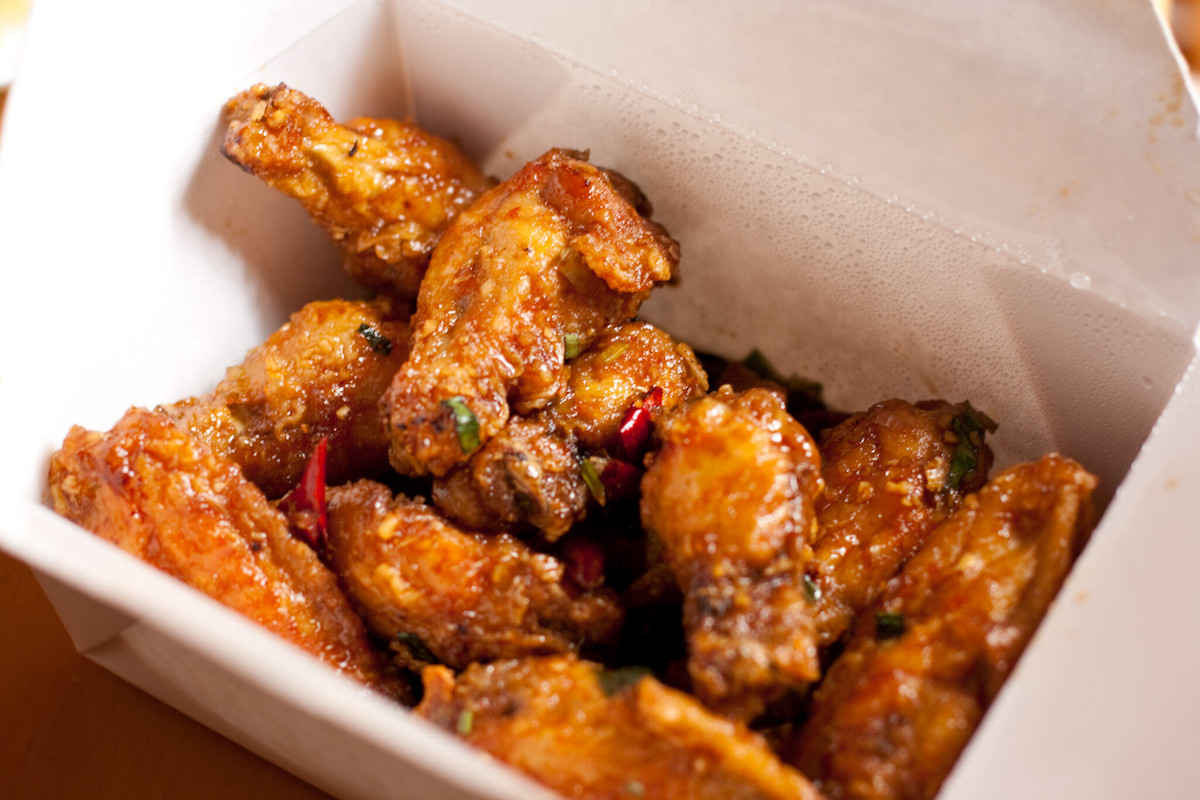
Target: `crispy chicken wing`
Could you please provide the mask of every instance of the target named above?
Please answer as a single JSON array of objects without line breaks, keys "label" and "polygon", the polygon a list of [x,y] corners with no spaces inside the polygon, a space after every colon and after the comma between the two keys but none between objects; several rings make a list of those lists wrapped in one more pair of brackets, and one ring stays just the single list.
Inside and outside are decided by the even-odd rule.
[{"label": "crispy chicken wing", "polygon": [[562,563],[548,555],[537,553],[507,534],[476,535],[453,526],[423,502],[392,494],[389,488],[367,480],[329,490],[329,562],[374,634],[394,640],[400,659],[412,666],[438,661],[460,670],[472,662],[532,654],[560,653],[612,642],[619,632],[622,614],[611,591],[580,592],[565,583]]},{"label": "crispy chicken wing", "polygon": [[326,230],[343,251],[346,269],[355,280],[377,291],[408,297],[414,297],[434,247],[449,221],[493,184],[458,148],[410,123],[390,120],[359,118],[341,126],[320,103],[282,84],[272,87],[259,84],[231,98],[226,105],[228,124],[222,151],[229,159],[268,184],[298,200],[318,225]]},{"label": "crispy chicken wing", "polygon": [[871,615],[861,619],[844,650],[815,694],[810,715],[788,759],[815,780],[828,797],[873,799],[932,798],[1054,598],[1090,528],[1094,478],[1072,460],[1052,455],[1002,472],[931,533],[925,544],[888,586]]},{"label": "crispy chicken wing", "polygon": [[309,303],[262,344],[252,349],[241,364],[230,368],[212,393],[160,408],[221,454],[230,457],[271,498],[279,497],[295,486],[320,438],[328,439],[328,481],[335,484],[359,477],[376,477],[388,471],[387,446],[378,402],[407,355],[409,331],[404,311],[396,312],[384,302],[334,300]]},{"label": "crispy chicken wing", "polygon": [[726,387],[682,406],[659,419],[660,449],[652,458],[642,482],[641,516],[645,527],[661,539],[664,555],[685,595],[684,622],[689,651],[688,669],[697,695],[713,709],[750,720],[789,691],[803,689],[818,677],[812,602],[803,583],[816,523],[813,502],[821,487],[818,449],[805,429],[786,413],[779,394],[759,387],[738,394]]},{"label": "crispy chicken wing", "polygon": [[995,424],[965,402],[953,405],[939,400],[914,404],[890,399],[848,419],[829,431],[821,443],[823,490],[816,502],[819,532],[810,569],[817,588],[816,617],[819,645],[826,646],[838,640],[850,627],[856,615],[875,600],[884,585],[917,550],[930,530],[960,505],[963,496],[984,484],[993,457],[983,437]]},{"label": "crispy chicken wing", "polygon": [[74,427],[50,461],[49,492],[58,513],[257,622],[351,676],[408,702],[408,689],[385,674],[383,656],[371,647],[365,628],[338,587],[337,580],[310,548],[290,536],[286,521],[232,461],[212,451],[160,413],[134,407],[107,434]]},{"label": "crispy chicken wing", "polygon": [[625,179],[587,164],[583,154],[555,149],[529,164],[466,210],[448,227],[433,257],[418,298],[411,356],[384,398],[390,426],[391,462],[402,475],[444,475],[497,433],[509,418],[510,405],[523,414],[548,406],[566,387],[565,353],[567,340],[585,350],[610,325],[631,318],[654,285],[672,278],[678,258],[677,244],[659,227],[640,214],[647,207]]},{"label": "crispy chicken wing", "polygon": [[640,673],[612,672],[569,655],[476,664],[457,677],[443,666],[424,671],[425,694],[416,712],[568,797],[595,800],[645,797],[663,800],[820,800],[821,795],[801,774],[781,764],[762,738],[738,723],[715,716],[690,697]]},{"label": "crispy chicken wing", "polygon": [[708,390],[706,378],[691,349],[649,323],[637,321],[617,326],[600,337],[588,350],[568,362],[569,374],[563,394],[545,409],[528,417],[515,416],[464,464],[434,482],[432,498],[437,506],[470,527],[518,529],[532,525],[549,541],[557,540],[584,517],[591,497],[581,470],[581,461],[590,452],[605,450],[619,452],[618,430],[628,410],[655,388],[661,389],[660,409],[669,409]]}]

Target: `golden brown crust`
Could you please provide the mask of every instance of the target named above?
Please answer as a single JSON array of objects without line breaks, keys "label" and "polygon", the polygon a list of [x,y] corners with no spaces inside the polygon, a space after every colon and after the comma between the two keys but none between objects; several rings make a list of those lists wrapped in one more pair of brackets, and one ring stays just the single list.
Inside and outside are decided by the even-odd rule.
[{"label": "golden brown crust", "polygon": [[454,402],[475,421],[480,446],[502,429],[512,410],[525,414],[544,407],[563,391],[566,379],[564,339],[569,336],[584,350],[611,324],[631,318],[655,284],[671,279],[678,261],[677,246],[660,227],[640,216],[604,173],[585,162],[580,154],[555,150],[530,163],[459,216],[445,232],[422,284],[413,326],[412,354],[385,397],[393,467],[406,475],[442,475],[466,460],[477,445],[460,440]]},{"label": "golden brown crust", "polygon": [[802,690],[819,676],[811,602],[805,591],[804,577],[816,524],[813,502],[821,487],[817,449],[808,432],[786,413],[777,393],[758,388],[736,393],[724,386],[715,393],[683,405],[659,419],[660,449],[653,457],[642,483],[641,515],[644,526],[661,540],[665,557],[685,594],[684,625],[689,647],[688,669],[695,693],[710,707],[743,719],[751,719],[789,691]]},{"label": "golden brown crust", "polygon": [[1061,585],[1090,528],[1095,478],[1070,459],[1052,455],[1003,471],[930,534],[924,546],[892,581],[869,615],[863,617],[814,696],[810,716],[789,754],[789,760],[817,782],[830,798],[925,799],[933,796],[1012,668]]},{"label": "golden brown crust", "polygon": [[661,389],[661,405],[655,415],[707,390],[707,380],[691,349],[649,323],[635,321],[616,326],[601,336],[587,351],[567,362],[569,374],[562,396],[546,409],[528,417],[513,416],[501,431],[470,457],[469,461],[434,481],[433,500],[439,508],[470,527],[518,530],[532,526],[548,541],[555,541],[584,518],[594,500],[581,474],[581,461],[591,451],[617,452],[618,430],[627,411],[655,388]]},{"label": "golden brown crust", "polygon": [[322,565],[313,550],[290,536],[285,519],[229,459],[217,454],[159,413],[133,407],[107,434],[74,427],[51,460],[48,485],[56,512],[246,616],[360,681],[407,701],[406,689],[385,675],[383,657],[372,648],[363,625],[340,590],[333,574]]},{"label": "golden brown crust", "polygon": [[409,331],[403,310],[399,315],[383,302],[333,300],[310,303],[290,317],[289,322],[248,353],[243,363],[230,368],[212,393],[160,408],[210,445],[213,450],[232,459],[270,498],[280,497],[296,485],[312,452],[323,437],[328,440],[327,481],[334,485],[354,478],[380,476],[389,470],[379,400],[407,356]]},{"label": "golden brown crust", "polygon": [[420,500],[411,500],[378,483],[361,481],[329,491],[329,562],[372,631],[382,638],[397,640],[399,656],[413,666],[435,660],[461,670],[472,662],[542,653],[560,653],[611,642],[619,632],[622,612],[610,590],[577,593],[565,586],[563,565],[555,558],[535,552],[511,536],[474,534],[453,526]]},{"label": "golden brown crust", "polygon": [[[917,550],[931,529],[959,506],[964,495],[983,486],[993,456],[978,431],[978,443],[962,442],[954,427],[964,414],[973,413],[968,404],[931,401],[915,404],[895,399],[879,403],[828,431],[821,443],[823,490],[816,503],[819,533],[814,549],[812,576],[817,587],[816,619],[819,645],[831,645],[850,628],[857,614],[873,602],[887,582]],[[975,468],[961,477],[951,475],[951,465],[959,447],[966,445],[977,455]]]},{"label": "golden brown crust", "polygon": [[735,722],[715,716],[690,697],[645,675],[631,682],[572,656],[503,661],[469,668],[457,678],[443,667],[424,671],[425,695],[416,712],[568,797],[606,799],[645,797],[669,800],[820,800],[821,794],[800,774],[780,763],[762,738]]},{"label": "golden brown crust", "polygon": [[272,87],[259,84],[231,98],[226,105],[228,124],[222,151],[232,162],[298,201],[343,250],[347,272],[361,283],[378,291],[404,297],[414,297],[431,254],[448,222],[493,184],[457,147],[405,121],[359,118],[340,126],[323,106],[302,93],[282,84]]}]

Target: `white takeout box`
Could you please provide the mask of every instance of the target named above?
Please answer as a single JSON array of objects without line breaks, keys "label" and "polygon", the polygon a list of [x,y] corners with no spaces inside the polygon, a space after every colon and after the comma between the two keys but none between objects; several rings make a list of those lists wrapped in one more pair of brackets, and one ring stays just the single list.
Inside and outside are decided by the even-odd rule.
[{"label": "white takeout box", "polygon": [[36,0],[22,66],[9,98],[0,153],[0,249],[6,307],[0,317],[0,418],[5,421],[0,547],[32,565],[78,648],[103,666],[338,797],[533,798],[544,791],[356,686],[227,610],[56,517],[42,502],[46,460],[73,422],[104,430],[131,404],[152,405],[204,391],[302,302],[349,291],[332,248],[295,205],[230,165],[217,153],[223,100],[254,82],[286,82],[326,103],[337,116],[408,116],[460,142],[501,178],[551,146],[580,148],[639,182],[682,247],[681,284],[655,294],[644,314],[695,346],[738,357],[758,346],[778,367],[823,380],[830,403],[850,410],[887,397],[968,399],[1001,422],[993,441],[1002,465],[1059,449],[1099,474],[1107,511],[1057,603],[944,789],[942,798],[1181,798],[1200,785],[1200,646],[1193,639],[1200,606],[1200,473],[1195,464],[1200,404],[1194,332],[1200,319],[1200,150],[1197,113],[1181,64],[1149,2],[1063,3],[1026,0],[736,3],[362,0],[160,2]]}]

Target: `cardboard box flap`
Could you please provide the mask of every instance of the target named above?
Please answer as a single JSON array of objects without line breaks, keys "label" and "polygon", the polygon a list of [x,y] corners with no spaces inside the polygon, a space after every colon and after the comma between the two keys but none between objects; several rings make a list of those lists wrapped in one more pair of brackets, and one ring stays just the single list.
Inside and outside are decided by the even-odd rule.
[{"label": "cardboard box flap", "polygon": [[1114,300],[1168,315],[1191,328],[1200,317],[1200,287],[1192,266],[1200,261],[1200,149],[1196,103],[1186,72],[1152,3],[1131,0],[1108,3],[1059,3],[995,0],[963,6],[942,0],[856,4],[770,0],[747,8],[730,2],[648,4],[624,0],[557,14],[557,5],[540,0],[505,3],[502,10],[483,0],[450,0],[451,5],[620,82],[856,185],[958,233]]}]

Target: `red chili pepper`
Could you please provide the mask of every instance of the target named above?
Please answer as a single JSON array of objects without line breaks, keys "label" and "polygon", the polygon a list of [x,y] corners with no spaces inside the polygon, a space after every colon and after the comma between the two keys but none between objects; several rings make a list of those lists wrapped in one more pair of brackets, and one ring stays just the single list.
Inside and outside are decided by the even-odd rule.
[{"label": "red chili pepper", "polygon": [[652,412],[661,407],[663,393],[661,387],[652,387],[640,403],[630,406],[625,413],[619,426],[616,448],[624,460],[634,463],[639,463],[644,455],[649,442],[653,427]]},{"label": "red chili pepper", "polygon": [[598,588],[604,583],[605,561],[604,553],[599,544],[589,539],[573,538],[565,543],[562,552],[562,558],[568,577],[583,590],[590,590]]},{"label": "red chili pepper", "polygon": [[287,515],[293,535],[305,542],[319,554],[323,553],[327,542],[326,467],[327,439],[322,436],[310,457],[300,481],[291,491],[278,501],[277,507]]}]

